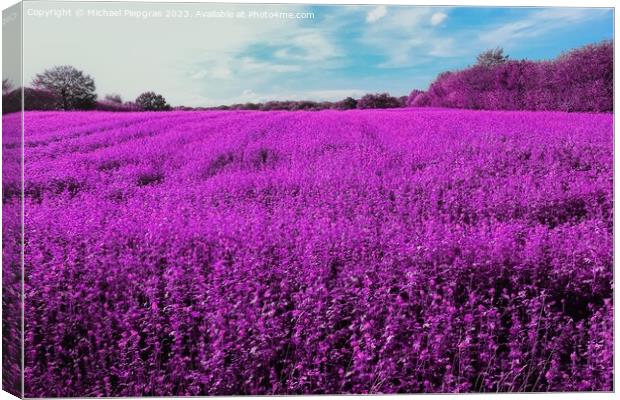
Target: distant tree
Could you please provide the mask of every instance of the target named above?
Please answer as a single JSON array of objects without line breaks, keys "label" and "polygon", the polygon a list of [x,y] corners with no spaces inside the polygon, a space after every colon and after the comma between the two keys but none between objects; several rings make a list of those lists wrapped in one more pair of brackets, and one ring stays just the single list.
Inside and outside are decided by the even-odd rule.
[{"label": "distant tree", "polygon": [[266,102],[261,104],[260,109],[260,110],[264,111],[279,110],[290,110],[294,107],[294,102],[292,101],[268,101]]},{"label": "distant tree", "polygon": [[299,110],[314,110],[322,108],[320,107],[322,106],[318,103],[313,101],[297,101],[291,106],[290,110],[294,111]]},{"label": "distant tree", "polygon": [[121,103],[106,101],[98,102],[94,109],[98,111],[119,112],[134,112],[141,111],[141,109],[137,107],[135,103],[131,102]]},{"label": "distant tree", "polygon": [[477,61],[477,65],[488,66],[493,66],[501,64],[509,60],[509,55],[504,55],[504,50],[499,47],[496,48],[487,50],[479,54],[476,59]]},{"label": "distant tree", "polygon": [[58,96],[60,100],[60,108],[65,110],[78,109],[89,109],[94,107],[96,103],[95,83],[91,77],[71,66],[66,65],[64,66],[57,66],[47,70],[40,74],[36,75],[33,81],[33,86],[38,89],[44,89]]},{"label": "distant tree", "polygon": [[316,111],[317,110],[325,110],[334,108],[334,102],[324,101],[317,103]]},{"label": "distant tree", "polygon": [[142,94],[136,98],[135,102],[139,108],[145,111],[163,111],[170,110],[171,108],[162,95],[149,91]]},{"label": "distant tree", "polygon": [[430,105],[430,99],[427,93],[423,91],[420,91],[416,96],[412,98],[411,96],[409,99],[408,106],[411,107],[425,107]]},{"label": "distant tree", "polygon": [[259,104],[251,103],[245,103],[242,107],[242,109],[249,110],[257,110],[261,107],[260,106]]},{"label": "distant tree", "polygon": [[11,91],[13,87],[12,85],[8,79],[3,79],[2,84],[2,93],[5,94]]},{"label": "distant tree", "polygon": [[409,107],[413,107],[413,103],[416,97],[421,94],[425,92],[424,91],[417,89],[413,89],[410,93],[407,100],[407,106]]},{"label": "distant tree", "polygon": [[355,99],[351,97],[347,97],[336,104],[336,108],[343,110],[345,110],[356,109],[358,101]]},{"label": "distant tree", "polygon": [[104,100],[111,103],[122,104],[123,102],[121,96],[117,94],[109,94],[105,96]]},{"label": "distant tree", "polygon": [[377,94],[368,94],[362,97],[357,103],[357,109],[366,109],[389,108],[398,108],[402,106],[399,99],[395,97],[391,96],[387,93],[379,93]]}]

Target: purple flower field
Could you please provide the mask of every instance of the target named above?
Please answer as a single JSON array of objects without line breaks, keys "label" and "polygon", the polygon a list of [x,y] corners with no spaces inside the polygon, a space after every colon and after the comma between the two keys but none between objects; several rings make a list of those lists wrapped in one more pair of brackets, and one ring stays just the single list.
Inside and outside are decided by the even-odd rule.
[{"label": "purple flower field", "polygon": [[[173,112],[163,113],[29,112],[25,113],[25,394],[30,397],[93,396],[551,391],[612,391],[613,355],[613,114],[424,109],[300,112]],[[5,183],[5,205],[18,201],[19,180]],[[3,116],[6,126],[20,114]]]}]

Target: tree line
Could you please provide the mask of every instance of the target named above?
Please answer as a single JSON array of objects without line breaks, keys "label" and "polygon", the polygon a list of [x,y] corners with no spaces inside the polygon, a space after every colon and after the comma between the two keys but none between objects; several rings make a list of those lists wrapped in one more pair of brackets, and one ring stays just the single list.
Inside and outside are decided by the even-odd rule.
[{"label": "tree line", "polygon": [[[177,110],[256,110],[267,111],[278,110],[301,111],[399,108],[404,107],[435,107],[504,110],[546,110],[608,112],[613,110],[613,41],[604,41],[564,53],[554,60],[543,61],[513,60],[500,48],[490,49],[479,54],[474,65],[462,70],[441,73],[426,91],[415,89],[407,96],[396,97],[386,93],[369,93],[358,99],[350,97],[334,102],[301,100],[269,101],[261,103],[247,103],[196,108],[177,106]],[[152,91],[144,92],[133,101],[124,102],[119,95],[111,94],[98,101],[93,77],[71,66],[56,66],[36,75],[30,88],[24,88],[24,101],[26,110],[89,110],[114,111],[164,111],[173,109],[163,96]],[[3,113],[19,111],[21,107],[21,90],[12,88],[9,81],[3,80]]]},{"label": "tree line", "polygon": [[[149,91],[142,93],[134,101],[123,102],[119,94],[107,94],[102,101],[98,101],[94,79],[89,75],[72,66],[63,65],[50,68],[35,76],[30,87],[23,88],[24,106],[25,110],[91,110],[114,111],[166,111],[172,108],[162,95]],[[14,89],[9,81],[4,78],[2,87],[3,95],[3,114],[21,110],[21,100],[22,92],[21,88]]]},{"label": "tree line", "polygon": [[317,101],[301,100],[269,101],[262,103],[252,103],[252,102],[229,105],[224,105],[203,109],[226,110],[249,110],[272,111],[277,110],[300,111],[316,111],[329,109],[340,110],[365,109],[372,109],[395,108],[407,107],[408,96],[395,97],[387,93],[369,93],[358,99],[352,97],[348,97],[342,100],[333,102],[327,101]]},{"label": "tree line", "polygon": [[[152,91],[144,92],[133,101],[124,102],[119,94],[107,94],[102,100],[98,100],[94,80],[91,76],[72,66],[64,65],[54,67],[36,75],[32,82],[32,87],[24,88],[24,101],[26,110],[88,110],[111,111],[164,111],[173,109],[163,96]],[[268,111],[275,110],[306,111],[332,109],[342,110],[359,109],[396,108],[407,106],[408,96],[396,97],[392,96],[388,93],[370,93],[358,99],[350,97],[334,102],[323,101],[323,102],[303,100],[269,101],[261,103],[248,103],[197,108],[187,107],[178,107],[179,110],[257,110]],[[3,80],[3,113],[19,111],[21,107],[21,89],[13,89],[8,81]]]},{"label": "tree line", "polygon": [[487,51],[479,56],[476,64],[462,70],[446,72],[439,75],[426,91],[414,91],[409,95],[408,104],[413,107],[435,107],[500,110],[564,111],[569,112],[613,112],[613,66],[614,44],[612,40],[584,46],[564,53],[555,59],[542,61],[520,60],[512,60],[499,49]]}]

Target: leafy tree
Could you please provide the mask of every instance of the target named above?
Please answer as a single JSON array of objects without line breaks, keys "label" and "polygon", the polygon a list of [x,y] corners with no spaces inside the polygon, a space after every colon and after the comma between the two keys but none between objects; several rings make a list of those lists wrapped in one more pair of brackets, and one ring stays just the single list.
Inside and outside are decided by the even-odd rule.
[{"label": "leafy tree", "polygon": [[317,102],[311,101],[298,101],[291,105],[293,106],[289,109],[293,111],[300,110],[314,110],[319,109],[322,107]]},{"label": "leafy tree", "polygon": [[487,50],[479,54],[476,59],[477,61],[477,65],[488,66],[493,66],[501,64],[509,60],[509,55],[504,55],[504,50],[499,47],[496,48]]},{"label": "leafy tree", "polygon": [[421,92],[414,98],[408,103],[409,107],[425,107],[430,105],[430,99],[427,93],[425,92]]},{"label": "leafy tree", "polygon": [[345,110],[356,109],[358,101],[352,97],[348,97],[337,103],[337,105],[336,105],[338,109]]},{"label": "leafy tree", "polygon": [[143,93],[137,97],[135,102],[139,108],[145,111],[163,111],[170,110],[170,106],[162,95],[150,91]]},{"label": "leafy tree", "polygon": [[407,100],[407,106],[412,107],[413,105],[413,103],[416,97],[421,94],[425,92],[424,91],[417,89],[413,89],[410,93]]},{"label": "leafy tree", "polygon": [[253,103],[245,103],[242,107],[242,109],[249,110],[258,110],[260,107],[260,105]]},{"label": "leafy tree", "polygon": [[71,66],[66,65],[64,66],[56,66],[43,72],[35,77],[33,81],[33,86],[38,89],[44,89],[58,96],[60,100],[60,107],[65,110],[80,109],[89,109],[94,107],[96,103],[95,83],[91,77]]},{"label": "leafy tree", "polygon": [[391,96],[387,93],[379,93],[375,94],[368,94],[362,97],[357,103],[357,109],[374,109],[393,108],[397,108],[401,107],[401,103],[399,99],[395,97]]}]

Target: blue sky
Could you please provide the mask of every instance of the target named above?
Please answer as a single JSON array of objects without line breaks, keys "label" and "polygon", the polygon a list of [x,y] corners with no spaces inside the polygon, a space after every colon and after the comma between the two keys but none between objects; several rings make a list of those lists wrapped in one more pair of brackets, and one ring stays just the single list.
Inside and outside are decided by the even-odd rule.
[{"label": "blue sky", "polygon": [[[340,6],[177,4],[192,16],[188,19],[109,17],[57,18],[25,17],[25,82],[43,69],[56,64],[72,64],[95,77],[99,94],[119,93],[126,99],[133,99],[144,90],[160,91],[173,105],[203,106],[281,99],[336,100],[349,96],[358,97],[365,93],[387,91],[395,95],[405,95],[414,88],[425,89],[440,72],[462,68],[472,64],[477,53],[500,45],[512,59],[550,59],[568,49],[613,37],[613,13],[612,9],[555,8],[412,7],[406,6]],[[256,19],[196,18],[194,13],[217,10],[233,11],[308,12],[315,14],[313,19]],[[131,9],[148,10],[165,9],[167,5],[134,3]],[[100,10],[115,10],[119,3],[101,3],[91,7]],[[41,8],[49,7],[44,3],[29,3]]]}]

